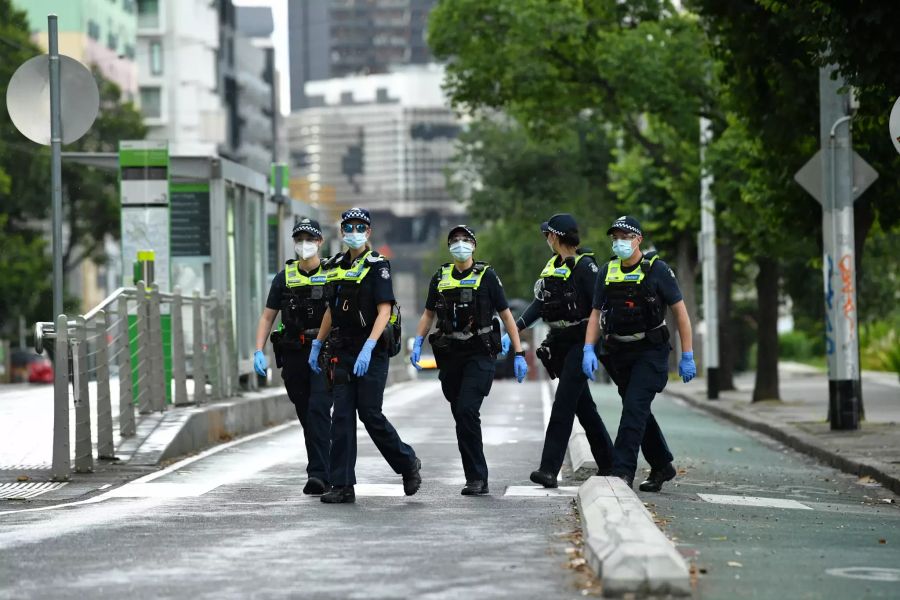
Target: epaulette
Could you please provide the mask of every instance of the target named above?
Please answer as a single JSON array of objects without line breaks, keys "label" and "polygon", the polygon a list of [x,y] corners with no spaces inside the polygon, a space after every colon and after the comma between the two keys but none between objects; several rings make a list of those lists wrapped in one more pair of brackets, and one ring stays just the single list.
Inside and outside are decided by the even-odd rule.
[{"label": "epaulette", "polygon": [[285,262],[285,266],[287,266],[293,264],[297,260],[292,258],[293,259],[289,259]]},{"label": "epaulette", "polygon": [[328,270],[331,269],[340,262],[343,257],[343,253],[339,252],[334,255],[323,260],[321,265],[324,270]]},{"label": "epaulette", "polygon": [[473,266],[473,272],[478,273],[490,267],[491,266],[487,263],[482,261],[476,261]]},{"label": "epaulette", "polygon": [[366,255],[366,261],[372,263],[376,263],[381,262],[387,260],[381,255],[373,252]]}]

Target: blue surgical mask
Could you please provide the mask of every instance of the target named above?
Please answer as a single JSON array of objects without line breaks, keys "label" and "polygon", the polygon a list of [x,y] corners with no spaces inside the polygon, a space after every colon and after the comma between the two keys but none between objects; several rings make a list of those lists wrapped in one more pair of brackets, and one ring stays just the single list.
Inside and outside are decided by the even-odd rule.
[{"label": "blue surgical mask", "polygon": [[449,246],[449,250],[452,257],[459,262],[464,262],[471,258],[475,247],[470,243],[462,241],[458,241]]},{"label": "blue surgical mask", "polygon": [[365,233],[354,232],[352,233],[344,234],[343,239],[344,243],[349,247],[353,249],[357,249],[365,245],[367,239]]},{"label": "blue surgical mask", "polygon": [[613,240],[612,249],[616,256],[623,260],[627,259],[632,255],[634,251],[631,240],[622,239]]}]

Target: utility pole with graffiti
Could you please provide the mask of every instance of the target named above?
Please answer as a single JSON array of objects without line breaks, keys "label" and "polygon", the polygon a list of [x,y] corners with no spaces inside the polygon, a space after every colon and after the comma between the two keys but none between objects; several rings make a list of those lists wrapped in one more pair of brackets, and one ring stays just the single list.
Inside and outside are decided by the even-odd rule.
[{"label": "utility pole with graffiti", "polygon": [[852,93],[833,65],[819,69],[821,150],[795,174],[795,179],[823,205],[823,259],[824,297],[826,312],[826,348],[829,382],[829,420],[832,430],[856,430],[864,414],[860,378],[860,371],[854,235],[854,202],[879,175],[853,150],[851,125],[857,106]]}]

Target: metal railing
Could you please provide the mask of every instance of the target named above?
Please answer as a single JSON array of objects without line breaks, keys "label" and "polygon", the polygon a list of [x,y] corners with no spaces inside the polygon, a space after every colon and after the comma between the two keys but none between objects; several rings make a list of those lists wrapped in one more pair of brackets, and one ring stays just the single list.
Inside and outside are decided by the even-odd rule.
[{"label": "metal railing", "polygon": [[[54,360],[54,420],[52,476],[56,480],[68,480],[72,470],[70,407],[74,406],[74,470],[81,473],[93,471],[92,422],[96,424],[97,456],[101,459],[115,458],[114,425],[117,421],[119,435],[124,438],[134,436],[142,415],[165,411],[169,405],[184,406],[234,396],[239,380],[231,315],[231,298],[226,294],[182,296],[177,288],[174,293],[164,293],[139,281],[135,288],[119,288],[90,312],[73,318],[60,314],[55,323],[42,321],[35,325],[35,348],[39,353],[46,348]],[[118,417],[113,418],[112,399],[114,392],[118,398]]]}]

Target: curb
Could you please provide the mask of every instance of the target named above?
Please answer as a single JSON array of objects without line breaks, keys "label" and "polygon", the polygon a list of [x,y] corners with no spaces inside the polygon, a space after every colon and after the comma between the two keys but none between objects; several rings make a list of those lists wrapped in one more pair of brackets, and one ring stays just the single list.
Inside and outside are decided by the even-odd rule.
[{"label": "curb", "polygon": [[296,418],[295,410],[284,389],[271,388],[264,391],[248,392],[242,397],[177,411],[169,411],[160,415],[147,415],[142,421],[134,438],[123,439],[116,452],[122,461],[132,465],[157,465],[161,462],[209,448],[235,436],[250,434]]},{"label": "curb", "polygon": [[793,449],[810,456],[828,465],[847,473],[862,477],[867,475],[895,493],[900,494],[900,478],[892,475],[876,460],[864,461],[845,456],[824,448],[817,444],[815,437],[795,429],[787,425],[780,426],[744,416],[710,402],[703,402],[683,392],[666,391],[665,393],[683,400],[691,406],[746,428],[766,435]]},{"label": "curb", "polygon": [[688,565],[674,545],[656,525],[651,515],[634,492],[620,478],[593,476],[579,487],[576,502],[581,515],[585,548],[585,558],[602,580],[604,596],[619,596],[629,594],[675,595],[684,596],[692,594]]}]

